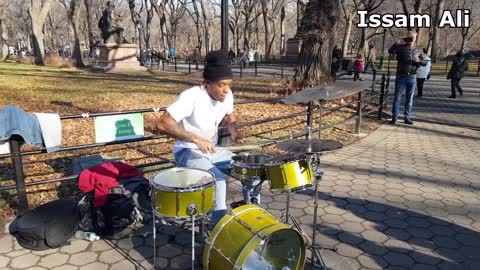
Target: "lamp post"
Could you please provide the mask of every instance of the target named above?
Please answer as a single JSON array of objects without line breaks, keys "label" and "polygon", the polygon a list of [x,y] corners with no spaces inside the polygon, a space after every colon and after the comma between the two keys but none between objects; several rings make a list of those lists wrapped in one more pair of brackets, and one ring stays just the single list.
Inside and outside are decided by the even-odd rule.
[{"label": "lamp post", "polygon": [[[228,51],[228,20],[229,16],[228,11],[228,0],[222,0],[221,3],[221,48],[224,50]],[[207,43],[206,46],[208,46]]]}]

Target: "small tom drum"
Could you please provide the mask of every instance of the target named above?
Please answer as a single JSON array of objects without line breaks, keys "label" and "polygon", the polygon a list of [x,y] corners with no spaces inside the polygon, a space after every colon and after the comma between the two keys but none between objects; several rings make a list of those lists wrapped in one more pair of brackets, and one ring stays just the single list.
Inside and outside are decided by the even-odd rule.
[{"label": "small tom drum", "polygon": [[270,160],[270,161],[266,166],[267,175],[272,189],[276,189],[292,191],[306,188],[311,186],[314,180],[314,175],[312,167],[304,154],[284,154],[286,155],[281,155]]},{"label": "small tom drum", "polygon": [[239,154],[241,155],[236,155],[232,157],[231,168],[232,166],[231,172],[234,177],[240,180],[249,180],[253,181],[258,180],[266,180],[266,173],[265,166],[266,160],[271,157],[267,155],[257,154]]},{"label": "small tom drum", "polygon": [[163,171],[154,177],[152,181],[152,202],[154,210],[157,215],[175,218],[176,219],[185,219],[189,218],[193,215],[198,216],[203,216],[212,210],[214,206],[215,178],[213,174],[207,171],[197,169],[185,168],[172,168]]},{"label": "small tom drum", "polygon": [[210,235],[204,248],[203,263],[205,270],[215,270],[219,269],[226,270],[234,269],[251,270],[265,270],[278,269],[299,270],[304,268],[305,260],[305,249],[304,240],[300,232],[284,224],[263,209],[255,205],[248,204],[243,206],[236,208],[232,212],[225,215],[214,228]]}]

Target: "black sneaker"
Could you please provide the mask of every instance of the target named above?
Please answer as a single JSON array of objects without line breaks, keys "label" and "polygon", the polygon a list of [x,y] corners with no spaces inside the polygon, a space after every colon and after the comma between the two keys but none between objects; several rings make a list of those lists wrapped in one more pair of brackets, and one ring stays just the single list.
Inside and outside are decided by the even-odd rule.
[{"label": "black sneaker", "polygon": [[239,200],[241,201],[232,202],[230,205],[231,208],[234,209],[241,206],[247,204],[243,201],[245,200]]},{"label": "black sneaker", "polygon": [[448,98],[456,99],[456,96],[452,95],[451,94]]},{"label": "black sneaker", "polygon": [[405,118],[404,123],[409,125],[413,125],[413,123],[410,119],[406,119]]},{"label": "black sneaker", "polygon": [[390,124],[395,125],[397,120],[396,118],[392,118],[392,120],[388,123]]}]

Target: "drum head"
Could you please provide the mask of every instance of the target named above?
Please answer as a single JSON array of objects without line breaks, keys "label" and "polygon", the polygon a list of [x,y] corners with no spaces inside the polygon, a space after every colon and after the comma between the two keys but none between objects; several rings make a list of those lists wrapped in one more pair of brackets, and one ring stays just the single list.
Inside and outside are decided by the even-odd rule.
[{"label": "drum head", "polygon": [[166,189],[188,189],[206,187],[215,184],[215,178],[213,174],[207,171],[197,169],[185,168],[172,168],[163,171],[157,175],[153,178],[152,183],[154,187],[161,190]]},{"label": "drum head", "polygon": [[244,270],[253,270],[288,269],[294,270],[304,268],[298,264],[303,262],[303,258],[305,255],[303,252],[303,246],[304,244],[299,235],[299,233],[292,229],[282,229],[273,233],[266,239],[259,244],[248,256],[241,269]]}]

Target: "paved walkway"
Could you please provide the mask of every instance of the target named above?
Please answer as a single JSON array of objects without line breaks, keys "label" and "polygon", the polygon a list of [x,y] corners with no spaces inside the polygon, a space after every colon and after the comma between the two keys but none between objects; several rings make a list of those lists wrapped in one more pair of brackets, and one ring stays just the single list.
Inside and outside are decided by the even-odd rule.
[{"label": "paved walkway", "polygon": [[[425,98],[415,101],[415,126],[399,124],[395,126],[385,125],[356,144],[324,156],[325,176],[321,184],[319,196],[320,207],[317,243],[336,247],[339,252],[321,251],[329,269],[341,270],[356,269],[446,269],[475,270],[480,269],[480,103],[480,80],[468,79],[463,82],[465,90],[464,96],[456,100],[447,99],[449,91],[443,78],[434,78],[426,83]],[[60,249],[41,252],[32,252],[22,249],[9,235],[0,236],[0,269],[150,269],[152,265],[152,239],[138,236],[118,241],[99,241],[92,243],[80,240],[73,241],[71,245]],[[170,241],[174,231],[170,226],[161,226],[158,241],[159,250],[158,267],[165,269],[188,269],[190,265],[190,234],[186,232],[177,234],[176,240]],[[307,233],[311,235],[313,220],[313,191],[305,191],[293,195],[292,212],[298,219]],[[263,206],[278,217],[285,204],[285,195],[273,194],[264,188],[262,199]],[[238,196],[239,184],[233,182],[231,195]]]}]

